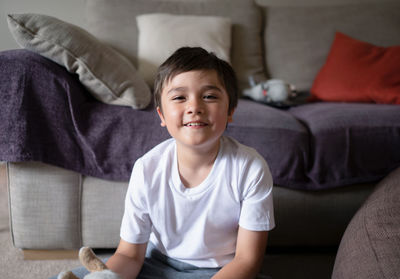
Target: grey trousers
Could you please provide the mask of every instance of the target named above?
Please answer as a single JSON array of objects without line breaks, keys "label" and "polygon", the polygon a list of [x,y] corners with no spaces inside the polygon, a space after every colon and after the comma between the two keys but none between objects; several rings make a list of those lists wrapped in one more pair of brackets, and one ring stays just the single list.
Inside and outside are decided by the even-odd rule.
[{"label": "grey trousers", "polygon": [[[137,278],[138,279],[205,279],[209,279],[218,272],[221,268],[201,268],[176,260],[164,255],[156,249],[149,243],[146,253],[146,257],[142,268]],[[89,273],[84,267],[80,267],[73,270],[72,271],[75,275],[81,279]],[[260,275],[256,278],[265,279],[270,279],[271,277],[263,275]],[[57,279],[57,276],[49,278],[52,279]],[[105,262],[108,259],[104,259]]]}]

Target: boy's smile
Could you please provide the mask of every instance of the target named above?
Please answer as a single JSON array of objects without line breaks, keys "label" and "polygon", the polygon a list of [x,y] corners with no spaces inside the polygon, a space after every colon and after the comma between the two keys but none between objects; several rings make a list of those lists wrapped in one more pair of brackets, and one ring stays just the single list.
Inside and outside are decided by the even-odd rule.
[{"label": "boy's smile", "polygon": [[225,130],[227,123],[232,121],[232,113],[228,113],[229,101],[228,94],[219,79],[216,71],[212,70],[196,70],[178,74],[164,85],[161,96],[161,107],[156,108],[161,120],[161,125],[167,127],[170,135],[176,139],[178,145],[197,149],[201,147],[205,151],[218,147],[220,137]]},{"label": "boy's smile", "polygon": [[191,122],[184,124],[184,126],[189,127],[197,128],[201,128],[206,126],[209,124],[202,122],[195,121]]}]

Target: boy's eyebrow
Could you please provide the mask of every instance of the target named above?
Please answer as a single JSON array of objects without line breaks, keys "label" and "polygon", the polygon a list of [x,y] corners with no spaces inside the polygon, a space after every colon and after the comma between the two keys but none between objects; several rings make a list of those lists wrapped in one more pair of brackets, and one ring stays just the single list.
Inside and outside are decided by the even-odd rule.
[{"label": "boy's eyebrow", "polygon": [[186,91],[186,87],[175,87],[173,88],[169,90],[168,90],[167,94],[169,94],[175,92],[175,91],[182,92]]},{"label": "boy's eyebrow", "polygon": [[223,93],[223,91],[220,87],[213,85],[206,85],[201,88],[205,91],[206,90],[216,90],[222,93]]},{"label": "boy's eyebrow", "polygon": [[[202,91],[213,90],[215,90],[221,93],[223,93],[223,91],[220,87],[213,85],[204,85],[206,86],[202,86]],[[178,87],[170,89],[167,93],[168,94],[175,92],[185,92],[187,89],[187,87]]]}]

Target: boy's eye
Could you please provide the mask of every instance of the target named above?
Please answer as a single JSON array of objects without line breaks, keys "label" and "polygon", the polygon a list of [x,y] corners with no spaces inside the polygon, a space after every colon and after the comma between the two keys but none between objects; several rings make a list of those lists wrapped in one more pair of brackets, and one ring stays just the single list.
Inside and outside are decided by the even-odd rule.
[{"label": "boy's eye", "polygon": [[214,95],[206,95],[202,98],[209,100],[217,99],[218,98]]},{"label": "boy's eye", "polygon": [[176,101],[180,101],[186,99],[182,96],[175,96],[171,99],[175,101],[176,99]]}]

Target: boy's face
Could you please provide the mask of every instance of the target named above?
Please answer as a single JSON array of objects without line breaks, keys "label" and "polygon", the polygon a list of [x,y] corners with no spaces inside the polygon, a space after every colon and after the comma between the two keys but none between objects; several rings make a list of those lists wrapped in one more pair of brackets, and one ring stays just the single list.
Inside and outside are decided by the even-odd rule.
[{"label": "boy's face", "polygon": [[182,72],[164,85],[161,95],[161,105],[162,109],[158,106],[157,111],[161,120],[161,125],[167,128],[170,135],[176,139],[177,143],[194,148],[211,147],[218,145],[220,137],[225,130],[227,123],[232,121],[232,116],[233,112],[228,114],[229,101],[227,92],[224,87],[220,82],[215,70],[196,71]]}]

